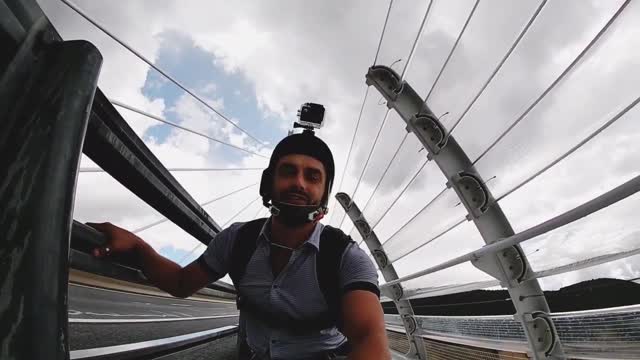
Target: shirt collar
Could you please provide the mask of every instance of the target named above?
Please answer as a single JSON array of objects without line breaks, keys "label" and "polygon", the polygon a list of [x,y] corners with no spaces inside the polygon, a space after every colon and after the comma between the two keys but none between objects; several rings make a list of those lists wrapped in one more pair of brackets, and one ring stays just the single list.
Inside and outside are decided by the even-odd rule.
[{"label": "shirt collar", "polygon": [[[303,244],[303,246],[307,245],[313,246],[317,250],[319,250],[320,235],[324,227],[324,225],[318,222],[315,227],[309,238]],[[271,234],[271,229],[269,225],[272,217],[268,217],[265,221],[260,232],[260,236],[259,238],[266,242],[270,242]]]}]

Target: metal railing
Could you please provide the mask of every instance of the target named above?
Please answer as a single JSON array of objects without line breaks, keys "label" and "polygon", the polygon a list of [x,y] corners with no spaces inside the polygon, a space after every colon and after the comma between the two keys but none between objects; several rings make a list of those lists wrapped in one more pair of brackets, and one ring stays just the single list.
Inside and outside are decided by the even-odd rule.
[{"label": "metal railing", "polygon": [[[621,359],[636,359],[640,357],[640,323],[640,305],[614,308],[560,313],[552,313],[551,315],[568,357],[600,359],[612,358]],[[521,326],[512,316],[505,315],[497,316],[416,316],[417,324],[417,333],[424,338],[477,347],[523,353],[527,352],[527,342]],[[391,331],[405,332],[401,315],[385,315],[385,320]]]},{"label": "metal railing", "polygon": [[[72,211],[81,153],[85,154],[114,178],[169,220],[205,245],[220,231],[220,227],[167,170],[135,133],[97,86],[102,57],[96,48],[86,41],[63,41],[34,0],[0,0],[0,42],[4,50],[0,59],[0,117],[1,121],[0,148],[4,156],[0,164],[4,176],[0,179],[0,198],[3,204],[0,214],[2,228],[0,236],[0,304],[0,357],[19,359],[69,359],[67,288],[70,267],[139,284],[147,284],[146,280],[127,258],[120,258],[115,262],[95,259],[90,254],[95,246],[103,245],[106,239],[94,230],[72,220]],[[236,332],[235,326],[170,341],[129,349],[110,349],[98,357],[124,358],[124,353],[108,355],[122,350],[136,356],[197,343]],[[234,293],[233,286],[217,281],[209,287],[214,290]],[[72,358],[92,357],[78,350],[70,354]],[[37,339],[39,346],[33,346],[33,339]]]}]

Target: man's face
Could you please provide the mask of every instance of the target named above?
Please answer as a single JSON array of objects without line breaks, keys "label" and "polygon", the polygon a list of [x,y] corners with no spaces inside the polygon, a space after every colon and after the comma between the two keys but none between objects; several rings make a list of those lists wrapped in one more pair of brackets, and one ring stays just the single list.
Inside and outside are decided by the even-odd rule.
[{"label": "man's face", "polygon": [[325,169],[322,163],[316,159],[306,155],[292,154],[281,157],[275,166],[273,200],[296,205],[318,205],[321,203],[327,179]]}]

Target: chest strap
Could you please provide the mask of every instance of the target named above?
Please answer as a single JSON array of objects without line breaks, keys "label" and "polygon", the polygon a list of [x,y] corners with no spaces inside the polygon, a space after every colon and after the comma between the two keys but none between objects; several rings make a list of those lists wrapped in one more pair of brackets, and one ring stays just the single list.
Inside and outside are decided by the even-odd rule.
[{"label": "chest strap", "polygon": [[321,292],[328,306],[328,311],[313,318],[294,318],[287,314],[275,313],[269,308],[269,299],[264,299],[264,303],[258,303],[258,299],[250,299],[241,292],[239,285],[246,271],[246,267],[257,247],[257,241],[264,223],[268,220],[263,218],[246,223],[238,231],[237,237],[232,250],[232,262],[230,276],[236,287],[238,295],[236,301],[238,309],[247,312],[272,328],[285,329],[292,332],[304,334],[334,327],[342,328],[341,313],[341,301],[342,289],[339,288],[340,268],[342,256],[347,246],[353,242],[351,238],[338,229],[328,226],[324,226],[320,239],[319,251],[316,257],[316,274]]}]

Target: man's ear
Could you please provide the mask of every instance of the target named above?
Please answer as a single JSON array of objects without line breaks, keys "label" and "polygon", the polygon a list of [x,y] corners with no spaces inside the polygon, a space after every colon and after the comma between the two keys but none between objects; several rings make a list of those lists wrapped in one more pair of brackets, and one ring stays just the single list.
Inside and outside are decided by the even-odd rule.
[{"label": "man's ear", "polygon": [[273,188],[274,179],[273,178],[273,170],[269,167],[263,171],[260,184],[259,193],[261,196],[267,200],[271,200]]}]

